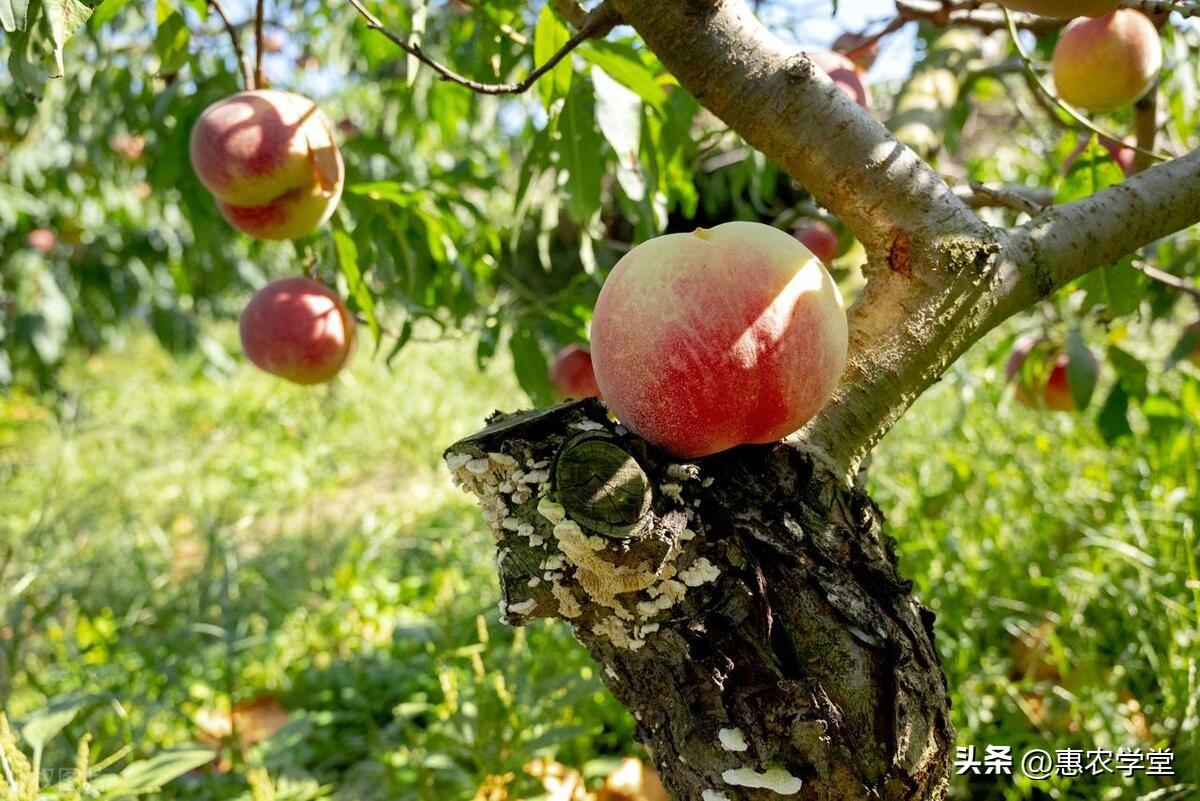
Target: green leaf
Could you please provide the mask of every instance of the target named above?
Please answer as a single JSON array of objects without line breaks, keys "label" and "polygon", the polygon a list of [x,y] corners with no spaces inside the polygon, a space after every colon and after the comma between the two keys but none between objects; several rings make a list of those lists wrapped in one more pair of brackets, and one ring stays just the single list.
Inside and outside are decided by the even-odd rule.
[{"label": "green leaf", "polygon": [[0,24],[11,33],[10,41],[9,69],[15,83],[27,92],[39,95],[46,78],[59,78],[66,75],[62,48],[80,26],[85,23],[91,14],[91,9],[77,0],[0,0]]},{"label": "green leaf", "polygon": [[1067,373],[1068,384],[1077,408],[1082,411],[1087,408],[1095,390],[1098,377],[1098,366],[1096,360],[1087,347],[1081,335],[1076,329],[1067,336],[1066,351],[1068,356]]},{"label": "green leaf", "polygon": [[[543,7],[537,19],[534,37],[533,58],[535,64],[540,65],[545,63],[569,41],[571,35],[569,30],[553,11],[552,3],[547,3]],[[549,111],[555,99],[565,97],[570,90],[573,71],[569,54],[538,81],[538,92],[544,107]]]},{"label": "green leaf", "polygon": [[0,26],[9,33],[26,30],[29,0],[0,0]]},{"label": "green leaf", "polygon": [[1146,397],[1148,380],[1148,369],[1142,361],[1128,352],[1116,346],[1109,346],[1108,351],[1108,360],[1116,372],[1118,381],[1130,398],[1139,400]]},{"label": "green leaf", "polygon": [[[132,1],[130,0],[103,0],[94,10],[91,22],[94,29],[104,25],[109,22]],[[6,0],[0,0],[1,5]]]},{"label": "green leaf", "polygon": [[[416,0],[412,13],[412,30],[408,40],[410,45],[419,47],[425,34],[428,16],[428,0]],[[415,55],[408,54],[406,62],[406,81],[409,88],[413,86],[416,80],[421,63]]]},{"label": "green leaf", "polygon": [[1120,168],[1100,145],[1094,136],[1071,167],[1057,192],[1055,203],[1062,204],[1081,199],[1108,187],[1122,182],[1125,177]]},{"label": "green leaf", "polygon": [[661,112],[667,101],[667,92],[657,81],[652,71],[641,62],[637,52],[631,45],[603,40],[590,40],[579,52],[586,61],[601,69],[618,82],[635,93],[655,110]]},{"label": "green leaf", "polygon": [[646,181],[641,169],[639,154],[639,145],[641,133],[642,104],[638,96],[614,80],[600,67],[592,67],[591,74],[596,100],[595,111],[596,121],[602,133],[612,147],[617,157],[617,180],[627,196],[635,202],[644,199],[646,191]]},{"label": "green leaf", "polygon": [[509,343],[514,362],[514,370],[520,386],[529,396],[536,406],[545,406],[554,404],[554,393],[549,377],[548,362],[537,338],[528,328],[522,326],[513,330]]},{"label": "green leaf", "polygon": [[1200,326],[1191,326],[1185,331],[1168,356],[1166,365],[1167,369],[1171,369],[1183,361],[1193,358],[1200,350]]},{"label": "green leaf", "polygon": [[374,298],[362,277],[358,259],[358,249],[349,233],[341,228],[333,230],[333,238],[339,269],[346,280],[350,294],[365,317],[370,331],[377,345],[381,340],[381,330],[375,313]]},{"label": "green leaf", "polygon": [[177,72],[186,63],[190,41],[190,33],[182,15],[168,6],[163,0],[159,0],[158,6],[159,22],[154,44],[155,53],[159,60],[159,74],[168,75]]},{"label": "green leaf", "polygon": [[1128,418],[1129,396],[1119,381],[1112,389],[1102,407],[1097,418],[1097,423],[1099,431],[1106,444],[1112,445],[1121,439],[1133,433]]},{"label": "green leaf", "polygon": [[27,718],[21,728],[21,735],[35,752],[40,753],[48,743],[73,721],[81,711],[103,699],[104,696],[92,694],[75,694],[56,698],[45,707]]},{"label": "green leaf", "polygon": [[148,759],[132,763],[121,772],[115,785],[106,789],[105,797],[115,799],[130,795],[154,792],[190,771],[212,762],[215,756],[213,749],[198,747],[186,747],[161,752]]},{"label": "green leaf", "polygon": [[591,93],[583,87],[576,87],[571,93],[563,107],[560,126],[560,134],[556,144],[559,150],[561,166],[569,173],[566,185],[566,204],[576,222],[587,223],[600,207],[602,184],[606,163],[602,155],[603,141],[595,127],[595,115]]}]

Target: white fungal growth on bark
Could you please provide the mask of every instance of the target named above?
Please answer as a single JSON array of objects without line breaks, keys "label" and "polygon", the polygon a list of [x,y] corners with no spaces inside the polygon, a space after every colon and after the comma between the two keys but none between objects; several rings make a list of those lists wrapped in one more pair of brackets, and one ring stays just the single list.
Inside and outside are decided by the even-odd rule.
[{"label": "white fungal growth on bark", "polygon": [[694,480],[699,478],[700,472],[699,467],[694,464],[669,464],[666,471],[669,477],[678,481]]},{"label": "white fungal growth on bark", "polygon": [[582,613],[582,609],[578,601],[569,588],[563,585],[557,580],[553,580],[551,587],[551,591],[559,605],[559,613],[563,618],[568,619],[577,617]]},{"label": "white fungal growth on bark", "polygon": [[707,789],[702,792],[702,801],[729,801],[729,797],[724,794],[714,790]]},{"label": "white fungal growth on bark", "polygon": [[536,605],[536,599],[530,598],[525,601],[508,605],[508,611],[513,614],[519,615],[523,615],[533,610]]},{"label": "white fungal growth on bark", "polygon": [[566,515],[564,508],[559,504],[551,500],[547,497],[544,497],[538,501],[537,510],[540,515],[552,523],[556,524],[565,519]]},{"label": "white fungal growth on bark", "polygon": [[660,490],[663,495],[677,502],[682,502],[682,486],[677,483],[666,483],[660,486]]},{"label": "white fungal growth on bark", "polygon": [[756,789],[764,789],[780,795],[793,795],[799,793],[802,787],[802,781],[782,768],[774,767],[761,772],[749,767],[725,770],[722,774],[723,780],[730,785]]},{"label": "white fungal growth on bark", "polygon": [[680,572],[679,577],[688,587],[697,587],[705,583],[715,581],[720,575],[720,570],[706,558],[700,556],[687,568]]},{"label": "white fungal growth on bark", "polygon": [[446,454],[444,462],[452,475],[457,474],[472,458],[470,454],[455,452]]},{"label": "white fungal growth on bark", "polygon": [[739,728],[721,728],[718,733],[718,739],[723,749],[730,752],[743,752],[747,750],[748,746],[743,733]]},{"label": "white fungal growth on bark", "polygon": [[604,430],[605,426],[594,421],[588,420],[583,421],[572,424],[572,428],[582,431]]}]

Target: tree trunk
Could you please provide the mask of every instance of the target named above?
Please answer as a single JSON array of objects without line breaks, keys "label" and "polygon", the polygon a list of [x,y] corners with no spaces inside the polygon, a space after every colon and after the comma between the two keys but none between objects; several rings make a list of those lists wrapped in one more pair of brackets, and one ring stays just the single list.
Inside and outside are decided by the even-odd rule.
[{"label": "tree trunk", "polygon": [[503,616],[514,625],[539,616],[565,618],[601,666],[605,683],[638,720],[637,737],[648,747],[666,785],[677,799],[703,801],[777,799],[935,799],[944,796],[953,737],[945,682],[933,642],[932,613],[919,604],[897,572],[893,542],[882,534],[879,510],[862,490],[847,486],[817,453],[793,446],[747,447],[687,464],[674,460],[612,422],[601,404],[587,400],[546,410],[493,416],[487,429],[450,447],[446,460],[458,483],[478,496],[497,542]]}]

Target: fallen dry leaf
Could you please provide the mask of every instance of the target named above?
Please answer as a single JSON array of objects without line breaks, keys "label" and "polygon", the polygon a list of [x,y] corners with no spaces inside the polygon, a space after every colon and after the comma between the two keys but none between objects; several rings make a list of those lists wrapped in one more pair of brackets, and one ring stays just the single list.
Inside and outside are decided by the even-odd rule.
[{"label": "fallen dry leaf", "polygon": [[235,704],[231,710],[206,708],[197,711],[194,721],[200,733],[198,739],[205,744],[218,748],[236,733],[237,745],[244,749],[270,737],[284,727],[290,718],[287,711],[272,695],[263,695]]}]

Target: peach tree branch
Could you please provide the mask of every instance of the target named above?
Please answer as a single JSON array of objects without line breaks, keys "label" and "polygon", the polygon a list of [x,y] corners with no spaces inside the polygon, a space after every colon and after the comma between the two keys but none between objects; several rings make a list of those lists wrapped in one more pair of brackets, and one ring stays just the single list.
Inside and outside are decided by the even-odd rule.
[{"label": "peach tree branch", "polygon": [[264,0],[257,0],[254,27],[256,49],[255,54],[255,65],[254,74],[255,88],[265,88],[265,81],[263,67],[264,45],[264,34],[263,30],[264,18]]},{"label": "peach tree branch", "polygon": [[220,19],[230,39],[238,65],[244,88],[249,90],[257,87],[255,81],[245,56],[237,29],[231,22],[221,0],[208,0],[209,4]]},{"label": "peach tree branch", "polygon": [[421,47],[388,30],[379,19],[364,6],[361,0],[349,0],[350,3],[365,20],[369,28],[380,33],[404,51],[434,71],[442,80],[454,83],[481,94],[520,94],[529,90],[539,78],[551,70],[586,40],[606,34],[616,22],[616,15],[608,3],[603,3],[590,13],[584,23],[566,43],[542,64],[535,67],[526,78],[516,82],[502,83],[489,83],[477,81],[462,75],[427,55]]}]

